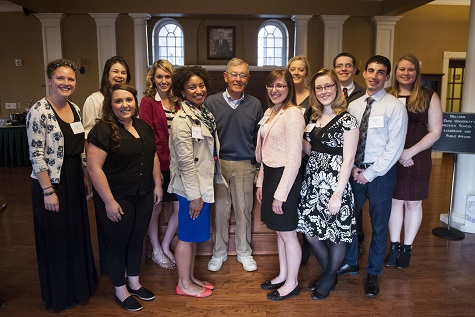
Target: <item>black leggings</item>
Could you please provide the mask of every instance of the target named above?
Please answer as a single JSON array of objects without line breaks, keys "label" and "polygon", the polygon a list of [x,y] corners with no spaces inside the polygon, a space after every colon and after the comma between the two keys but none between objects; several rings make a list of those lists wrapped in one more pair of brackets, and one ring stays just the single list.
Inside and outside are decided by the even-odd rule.
[{"label": "black leggings", "polygon": [[122,220],[113,223],[107,216],[104,203],[98,194],[94,191],[96,214],[101,224],[106,247],[105,263],[110,277],[114,286],[118,287],[125,284],[125,274],[127,271],[127,276],[139,276],[140,271],[143,247],[143,240],[148,228],[153,208],[153,191],[146,195],[126,196],[116,199],[123,211]]}]

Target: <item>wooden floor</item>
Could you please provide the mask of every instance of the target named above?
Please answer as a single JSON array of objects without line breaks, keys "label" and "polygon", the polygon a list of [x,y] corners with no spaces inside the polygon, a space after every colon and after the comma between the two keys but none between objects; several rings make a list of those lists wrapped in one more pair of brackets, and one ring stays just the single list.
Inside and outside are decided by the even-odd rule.
[{"label": "wooden floor", "polygon": [[[141,316],[357,316],[475,316],[475,236],[467,234],[465,239],[460,241],[450,241],[431,235],[432,228],[440,226],[439,215],[448,211],[452,170],[452,157],[445,154],[443,159],[435,159],[430,190],[430,199],[424,202],[424,220],[414,245],[411,266],[404,271],[386,267],[380,277],[381,295],[376,298],[368,298],[363,294],[364,271],[358,276],[345,276],[340,279],[335,291],[325,301],[313,301],[306,287],[319,273],[320,269],[314,258],[300,270],[299,281],[303,290],[300,296],[279,303],[266,300],[266,292],[259,289],[260,282],[277,274],[278,266],[277,255],[260,255],[255,257],[258,263],[258,271],[250,273],[245,272],[234,256],[230,256],[218,273],[207,272],[206,265],[210,257],[198,256],[196,263],[197,276],[212,282],[217,286],[211,297],[203,299],[188,298],[176,295],[174,291],[177,280],[177,270],[163,270],[148,258],[144,259],[141,282],[157,294],[155,301],[144,303],[144,310],[134,314]],[[8,198],[9,207],[0,217],[0,297],[5,300],[6,306],[0,308],[0,316],[48,316],[52,314],[44,309],[41,298],[37,271],[30,196],[29,168],[0,168],[0,193]],[[114,292],[108,277],[101,276],[98,288],[87,305],[77,307],[58,315],[63,316],[118,316],[133,315],[118,307],[113,300]],[[97,249],[94,222],[91,212],[91,222],[94,250],[97,258]],[[365,242],[365,250],[360,265],[365,268],[369,240]],[[370,228],[365,221],[366,233],[370,234]]]}]

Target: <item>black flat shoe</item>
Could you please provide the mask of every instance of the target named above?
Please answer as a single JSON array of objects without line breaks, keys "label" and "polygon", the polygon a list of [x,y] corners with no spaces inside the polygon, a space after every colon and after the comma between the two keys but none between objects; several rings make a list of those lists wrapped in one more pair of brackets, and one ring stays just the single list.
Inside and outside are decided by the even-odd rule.
[{"label": "black flat shoe", "polygon": [[311,298],[314,300],[322,300],[327,298],[331,292],[330,292],[327,294],[323,294],[319,292],[317,291],[319,290],[314,290],[311,295]]},{"label": "black flat shoe", "polygon": [[275,290],[279,288],[286,283],[284,281],[280,283],[273,284],[272,285],[271,280],[266,280],[265,282],[261,284],[261,289],[266,290]]},{"label": "black flat shoe", "polygon": [[315,281],[311,283],[308,287],[309,290],[312,291],[316,291],[314,290],[318,289],[319,285],[319,283],[318,285],[319,280],[315,280]]},{"label": "black flat shoe", "polygon": [[138,301],[131,296],[127,297],[124,301],[120,301],[120,300],[116,295],[115,298],[115,302],[120,306],[126,310],[131,311],[138,311],[142,309],[143,307]]},{"label": "black flat shoe", "polygon": [[291,297],[296,296],[300,294],[300,289],[298,285],[292,291],[286,295],[282,296],[280,294],[277,289],[267,294],[267,298],[270,300],[279,301],[284,300]]},{"label": "black flat shoe", "polygon": [[331,293],[335,290],[337,283],[338,285],[338,280],[336,276],[333,284],[331,289],[329,290],[331,291],[326,294],[325,294],[318,292],[318,289],[313,290],[311,297],[312,299],[317,300],[322,300],[327,298],[330,294]]},{"label": "black flat shoe", "polygon": [[358,275],[359,273],[359,265],[351,265],[345,264],[337,271],[337,275],[340,276],[348,274],[349,275]]},{"label": "black flat shoe", "polygon": [[149,290],[144,287],[142,287],[138,288],[140,289],[134,290],[127,286],[127,288],[130,294],[138,297],[143,300],[148,301],[153,300],[155,297],[155,295]]}]

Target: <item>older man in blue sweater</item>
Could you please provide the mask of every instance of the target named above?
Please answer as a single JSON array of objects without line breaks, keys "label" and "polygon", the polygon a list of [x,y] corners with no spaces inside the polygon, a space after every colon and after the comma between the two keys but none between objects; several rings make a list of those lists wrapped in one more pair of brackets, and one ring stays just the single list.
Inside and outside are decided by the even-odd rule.
[{"label": "older man in blue sweater", "polygon": [[255,149],[258,127],[258,123],[263,116],[263,110],[260,101],[255,97],[245,94],[244,90],[250,79],[248,63],[240,59],[234,58],[228,62],[224,76],[227,86],[226,91],[208,97],[205,102],[206,107],[212,112],[216,120],[218,135],[220,142],[220,160],[222,173],[228,184],[228,188],[221,184],[215,184],[215,206],[212,218],[214,225],[213,237],[214,241],[213,255],[208,264],[208,271],[219,271],[227,259],[229,235],[229,223],[232,206],[235,213],[236,226],[235,231],[235,238],[237,259],[246,271],[253,271],[257,270],[257,264],[252,256],[251,239],[254,178],[256,170],[255,161]]}]

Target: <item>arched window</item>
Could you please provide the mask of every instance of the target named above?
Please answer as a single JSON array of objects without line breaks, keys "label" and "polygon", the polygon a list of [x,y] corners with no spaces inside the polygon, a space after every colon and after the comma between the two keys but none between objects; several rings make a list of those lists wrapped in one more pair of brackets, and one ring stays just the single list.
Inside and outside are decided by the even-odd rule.
[{"label": "arched window", "polygon": [[174,65],[184,65],[184,40],[183,29],[177,21],[169,18],[165,18],[158,21],[154,27],[152,35],[153,41],[153,60],[155,61],[159,59],[165,59],[169,61]]},{"label": "arched window", "polygon": [[288,33],[287,29],[283,23],[277,20],[268,20],[261,25],[258,35],[258,66],[285,66],[287,62],[288,42]]}]

